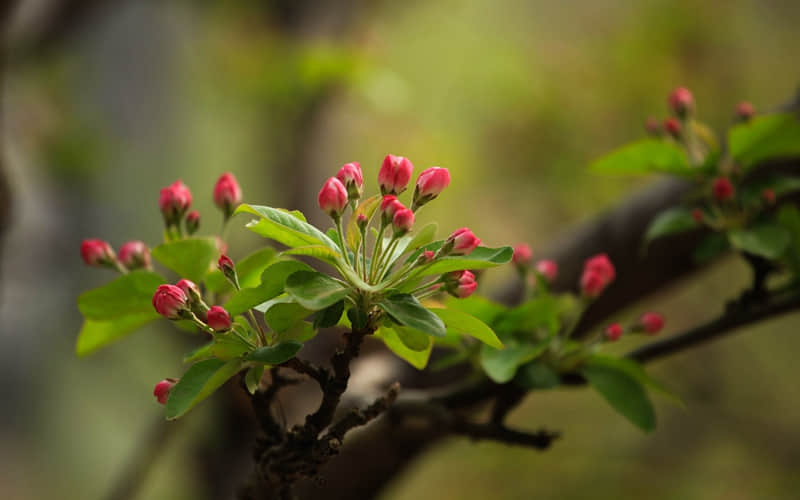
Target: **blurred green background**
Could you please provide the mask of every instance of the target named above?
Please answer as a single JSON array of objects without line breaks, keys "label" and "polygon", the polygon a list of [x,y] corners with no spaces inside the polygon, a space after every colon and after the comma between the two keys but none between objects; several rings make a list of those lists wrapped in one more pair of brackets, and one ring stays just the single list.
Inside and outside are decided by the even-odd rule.
[{"label": "blurred green background", "polygon": [[[166,376],[179,376],[186,340],[165,325],[138,333],[84,360],[73,355],[80,318],[74,302],[78,293],[107,281],[111,273],[84,269],[77,253],[82,238],[105,237],[115,246],[134,238],[156,243],[162,226],[156,203],[159,188],[180,177],[191,187],[209,233],[219,224],[209,193],[221,172],[232,170],[244,186],[246,201],[306,210],[312,220],[324,220],[314,209],[318,187],[344,162],[360,160],[366,178],[373,180],[386,152],[408,156],[419,169],[435,164],[451,169],[452,187],[421,218],[438,220],[443,233],[468,224],[490,246],[528,241],[535,249],[655,179],[600,177],[584,169],[593,158],[641,134],[644,117],[666,114],[665,94],[677,84],[693,89],[700,115],[718,129],[728,124],[738,100],[749,99],[761,110],[787,101],[800,81],[798,30],[800,3],[777,0],[648,1],[392,1],[72,2],[82,7],[59,11],[67,1],[22,1],[10,18],[2,100],[3,163],[11,186],[14,225],[5,239],[0,287],[0,498],[102,498],[162,410],[151,397],[152,384]],[[798,317],[771,321],[725,340],[654,364],[651,371],[687,401],[686,411],[658,401],[659,429],[644,436],[589,391],[561,390],[531,396],[510,418],[516,427],[563,429],[565,436],[547,453],[453,440],[433,449],[391,484],[385,499],[448,498],[791,499],[800,487],[800,389],[795,381]],[[142,487],[139,498],[190,499],[214,498],[203,485],[198,447],[219,446],[219,396],[182,421]],[[668,334],[714,316],[747,279],[746,267],[732,258],[693,280],[649,298],[626,315],[652,306],[668,315]],[[239,228],[229,234],[233,258],[244,255],[260,241]],[[489,285],[512,279],[511,269],[492,272]]]}]

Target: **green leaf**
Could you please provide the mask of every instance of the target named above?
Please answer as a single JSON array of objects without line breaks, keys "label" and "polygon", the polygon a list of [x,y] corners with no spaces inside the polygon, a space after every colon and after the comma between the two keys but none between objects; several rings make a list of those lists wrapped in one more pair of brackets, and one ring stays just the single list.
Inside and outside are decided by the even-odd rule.
[{"label": "green leaf", "polygon": [[361,201],[355,211],[351,216],[347,225],[345,238],[349,249],[356,253],[361,241],[361,232],[357,224],[357,217],[362,214],[366,217],[368,221],[372,218],[376,210],[379,206],[382,200],[382,195],[376,195]]},{"label": "green leaf", "polygon": [[261,275],[261,284],[255,288],[244,288],[234,294],[225,305],[226,310],[233,316],[240,314],[250,309],[283,293],[285,286],[286,279],[293,273],[304,270],[311,270],[310,266],[302,262],[287,260],[276,262],[266,268]]},{"label": "green leaf", "polygon": [[800,277],[800,211],[797,207],[790,205],[784,205],[779,211],[777,215],[777,221],[791,234],[791,250],[787,252],[789,263],[796,276]]},{"label": "green leaf", "polygon": [[100,320],[86,319],[78,335],[76,346],[76,354],[79,356],[85,356],[90,354],[102,347],[132,332],[150,322],[161,317],[153,311],[120,316],[110,320]]},{"label": "green leaf", "polygon": [[747,122],[736,125],[730,130],[728,141],[730,153],[734,160],[746,170],[769,159],[800,155],[800,121],[795,115],[787,113],[781,113],[755,117]]},{"label": "green leaf", "polygon": [[[427,224],[417,231],[399,238],[392,252],[387,261],[392,264],[404,254],[408,251],[416,250],[422,246],[430,244],[436,236],[437,224],[432,222]],[[383,249],[387,248],[391,241],[391,237],[386,237],[383,242]],[[391,268],[391,265],[387,267]]]},{"label": "green leaf", "polygon": [[431,341],[429,335],[418,330],[403,326],[397,325],[392,327],[400,340],[407,348],[413,351],[425,351],[430,345]]},{"label": "green leaf", "polygon": [[188,238],[159,245],[152,250],[152,256],[163,265],[174,272],[179,276],[198,283],[202,282],[206,274],[212,269],[212,265],[220,255],[215,238]]},{"label": "green leaf", "polygon": [[195,349],[185,354],[183,358],[183,363],[194,363],[194,362],[213,357],[212,348],[214,343],[213,341],[202,345]]},{"label": "green leaf", "polygon": [[744,204],[749,204],[764,203],[763,194],[766,189],[772,190],[777,198],[800,190],[800,177],[776,176],[772,176],[763,180],[750,183],[743,187],[741,191],[742,193],[741,198]]},{"label": "green leaf", "polygon": [[282,252],[283,255],[302,255],[309,256],[329,264],[335,267],[339,264],[341,257],[341,253],[333,250],[325,245],[315,245],[311,246],[304,246],[291,249]]},{"label": "green leaf", "polygon": [[251,367],[247,372],[245,376],[245,384],[249,393],[252,395],[258,390],[260,383],[262,377],[265,369],[265,365],[259,365]]},{"label": "green leaf", "polygon": [[153,272],[141,270],[137,270],[120,276],[111,282],[101,287],[82,293],[78,299],[78,307],[83,316],[89,319],[109,319],[125,315],[150,312],[154,312],[152,300],[157,287],[165,282],[164,278]]},{"label": "green leaf", "polygon": [[340,282],[327,275],[314,271],[298,271],[289,276],[286,281],[286,291],[293,296],[300,305],[312,311],[324,309],[343,299],[349,294],[350,290],[342,285]]},{"label": "green leaf", "polygon": [[680,207],[664,210],[653,219],[648,228],[645,235],[645,240],[648,242],[654,239],[671,234],[687,231],[698,227],[697,223],[694,219],[690,210]]},{"label": "green leaf", "polygon": [[436,308],[430,310],[435,314],[443,321],[448,331],[453,331],[461,335],[465,334],[473,337],[488,345],[497,349],[503,349],[503,345],[491,328],[479,319],[464,312],[453,309],[446,309]]},{"label": "green leaf", "polygon": [[513,249],[510,247],[490,248],[484,247],[478,247],[473,252],[466,256],[451,256],[440,258],[428,267],[417,273],[420,276],[436,275],[459,270],[471,270],[488,268],[509,263],[513,254]]},{"label": "green leaf", "polygon": [[280,342],[272,346],[261,347],[248,354],[247,361],[255,361],[272,365],[277,365],[286,361],[294,357],[303,345],[301,342],[289,340]]},{"label": "green leaf", "polygon": [[396,294],[383,299],[378,305],[396,321],[400,324],[413,328],[437,337],[444,337],[446,334],[446,329],[444,324],[440,318],[421,304],[413,295],[407,294]]},{"label": "green leaf", "polygon": [[298,322],[303,320],[311,315],[311,311],[293,301],[283,301],[275,303],[265,311],[265,319],[270,328],[277,333],[283,332],[294,326]]},{"label": "green leaf", "polygon": [[609,367],[626,373],[637,380],[639,383],[652,389],[664,396],[677,405],[685,408],[685,404],[680,397],[657,380],[651,377],[645,370],[642,365],[631,359],[625,358],[617,358],[605,355],[594,355],[586,361],[588,365]]},{"label": "green leaf", "polygon": [[543,353],[547,348],[550,342],[550,339],[533,344],[521,344],[514,341],[507,343],[504,349],[497,349],[484,345],[481,351],[481,365],[489,378],[498,383],[505,383],[513,379],[519,367],[533,360]]},{"label": "green leaf", "polygon": [[489,325],[494,324],[498,317],[508,309],[504,306],[479,295],[474,295],[461,299],[450,296],[444,301],[448,309],[455,309],[474,316]]},{"label": "green leaf", "polygon": [[627,372],[618,368],[599,364],[587,364],[580,369],[581,374],[585,377],[591,386],[600,393],[603,398],[617,411],[625,417],[632,423],[644,431],[651,431],[655,428],[656,420],[654,409],[641,383]]},{"label": "green leaf", "polygon": [[217,358],[224,361],[240,357],[250,350],[250,346],[231,333],[227,333],[222,335],[217,336],[211,348],[212,354]]},{"label": "green leaf", "polygon": [[428,340],[428,346],[423,350],[413,350],[408,348],[403,342],[393,328],[380,327],[373,336],[382,340],[389,350],[416,368],[422,370],[427,366],[433,346],[432,337],[426,337]]},{"label": "green leaf", "polygon": [[235,213],[248,213],[260,216],[260,220],[246,224],[248,229],[260,235],[283,244],[291,248],[309,246],[324,245],[338,252],[336,244],[325,234],[313,226],[307,223],[300,212],[289,212],[271,207],[242,204],[237,209]]},{"label": "green leaf", "polygon": [[537,360],[526,364],[519,369],[514,380],[515,383],[525,389],[532,390],[550,389],[558,386],[561,381],[558,372],[544,362]]},{"label": "green leaf", "polygon": [[531,299],[520,305],[501,314],[493,324],[494,330],[503,336],[519,332],[533,332],[543,328],[551,336],[555,334],[561,326],[560,313],[564,307],[557,298],[547,295],[541,295]]},{"label": "green leaf", "polygon": [[726,233],[711,233],[703,239],[693,253],[693,258],[696,263],[702,265],[707,264],[730,248],[730,245]]},{"label": "green leaf", "polygon": [[278,338],[280,342],[289,341],[306,342],[317,335],[318,331],[309,321],[298,321],[288,328],[278,334]]},{"label": "green leaf", "polygon": [[728,236],[730,242],[732,246],[742,251],[761,256],[768,259],[775,259],[781,256],[787,249],[791,240],[791,236],[787,230],[780,226],[775,224],[764,224],[748,229],[736,229],[729,231]]},{"label": "green leaf", "polygon": [[344,311],[344,301],[340,301],[324,309],[317,312],[314,317],[314,328],[318,329],[321,328],[329,328],[337,325]]},{"label": "green leaf", "polygon": [[170,420],[176,419],[182,416],[192,408],[210,395],[242,369],[242,360],[236,359],[226,362],[215,359],[208,359],[192,365],[171,390],[166,406],[166,418]]},{"label": "green leaf", "polygon": [[644,139],[625,146],[597,160],[589,166],[595,172],[607,173],[636,174],[654,172],[663,172],[678,175],[691,176],[697,173],[696,169],[690,166],[685,152],[675,143],[657,139]]}]

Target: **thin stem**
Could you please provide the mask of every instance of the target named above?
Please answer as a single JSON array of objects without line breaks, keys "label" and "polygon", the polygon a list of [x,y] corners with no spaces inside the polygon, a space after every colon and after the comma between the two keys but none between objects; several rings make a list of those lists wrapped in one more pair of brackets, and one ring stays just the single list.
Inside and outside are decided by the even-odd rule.
[{"label": "thin stem", "polygon": [[381,225],[374,246],[368,281],[370,283],[374,283],[377,261],[381,258],[382,254],[382,249],[383,235],[387,226],[382,220]]},{"label": "thin stem", "polygon": [[[347,250],[345,243],[344,234],[342,228],[342,220],[341,216],[335,218],[335,223],[339,239],[340,247],[342,251],[344,261],[349,265],[351,265]],[[355,254],[354,257],[355,260]]]},{"label": "thin stem", "polygon": [[399,237],[393,235],[389,245],[384,253],[381,257],[382,262],[379,263],[377,276],[376,277],[376,281],[380,281],[385,274],[390,270],[392,263],[392,255],[397,246],[399,242]]}]

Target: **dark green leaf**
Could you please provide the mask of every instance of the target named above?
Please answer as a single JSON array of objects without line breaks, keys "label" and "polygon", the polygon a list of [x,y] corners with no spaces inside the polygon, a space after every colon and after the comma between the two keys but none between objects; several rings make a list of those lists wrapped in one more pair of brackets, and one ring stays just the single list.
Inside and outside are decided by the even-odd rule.
[{"label": "dark green leaf", "polygon": [[734,160],[746,170],[766,160],[770,159],[800,155],[800,120],[793,114],[786,113],[760,116],[735,126],[730,130],[728,142],[730,153]]},{"label": "dark green leaf", "polygon": [[258,390],[260,383],[262,377],[265,369],[265,365],[259,365],[251,367],[247,372],[245,376],[245,384],[249,393],[252,395]]},{"label": "dark green leaf", "polygon": [[295,324],[311,315],[311,311],[297,303],[287,296],[288,300],[284,300],[275,303],[265,310],[265,319],[270,328],[277,333],[283,332],[294,326]]},{"label": "dark green leaf", "polygon": [[375,337],[381,339],[387,347],[399,357],[407,362],[416,368],[421,370],[425,368],[429,360],[433,345],[432,339],[427,337],[429,343],[427,348],[423,350],[413,350],[408,348],[403,342],[393,328],[381,327],[375,332]]},{"label": "dark green leaf", "polygon": [[709,263],[715,258],[727,251],[730,247],[726,233],[711,233],[703,239],[693,253],[693,258],[696,263],[702,265]]},{"label": "dark green leaf", "polygon": [[109,320],[98,320],[86,319],[78,335],[76,346],[76,354],[79,356],[85,356],[135,330],[161,317],[156,312],[144,312],[130,315],[122,316]]},{"label": "dark green leaf", "polygon": [[155,273],[142,270],[137,270],[121,276],[101,287],[83,293],[79,296],[78,305],[80,311],[87,319],[109,319],[121,316],[148,312],[153,313],[152,299],[157,287],[165,282],[164,278]]},{"label": "dark green leaf", "polygon": [[465,334],[473,337],[488,345],[497,349],[502,349],[503,345],[489,326],[477,318],[466,313],[453,309],[444,309],[436,308],[430,310],[435,314],[443,321],[448,331],[452,331],[461,335]]},{"label": "dark green leaf", "polygon": [[697,223],[694,219],[690,210],[678,207],[679,208],[673,208],[663,211],[656,216],[650,224],[645,235],[645,240],[649,242],[654,239],[671,234],[687,231],[698,227]]},{"label": "dark green leaf", "polygon": [[289,276],[286,281],[286,291],[293,296],[300,305],[312,311],[324,309],[345,298],[349,293],[349,289],[345,287],[338,281],[327,275],[314,271],[298,271]]},{"label": "dark green leaf", "polygon": [[171,390],[166,406],[166,418],[172,420],[181,417],[193,407],[210,395],[242,369],[242,360],[236,359],[226,362],[216,359],[208,359],[192,365]]},{"label": "dark green leaf", "polygon": [[261,347],[255,350],[248,355],[247,360],[251,361],[255,361],[272,365],[277,365],[286,361],[294,357],[303,345],[301,342],[289,340],[270,346]]},{"label": "dark green leaf", "polygon": [[159,245],[152,250],[152,257],[179,276],[198,283],[202,282],[205,276],[212,268],[220,254],[215,238],[188,238]]},{"label": "dark green leaf", "polygon": [[555,370],[545,363],[537,360],[526,364],[519,369],[513,382],[526,389],[531,390],[552,389],[560,384],[560,376]]},{"label": "dark green leaf", "polygon": [[307,265],[297,261],[286,260],[276,262],[266,268],[261,275],[261,284],[255,288],[244,288],[235,294],[224,306],[229,312],[233,316],[240,314],[248,310],[283,293],[286,280],[290,275],[298,271],[312,269]]},{"label": "dark green leaf", "polygon": [[324,309],[317,312],[314,316],[314,320],[313,324],[315,329],[324,328],[329,328],[337,325],[344,311],[344,301],[340,301]]},{"label": "dark green leaf", "polygon": [[605,400],[617,411],[642,430],[649,431],[655,429],[656,419],[654,409],[641,383],[627,372],[610,366],[587,364],[581,368],[580,372],[594,389],[598,391]]},{"label": "dark green leaf", "polygon": [[446,329],[444,324],[440,318],[420,304],[420,303],[413,295],[407,294],[397,294],[385,298],[378,305],[396,321],[402,325],[408,326],[434,336],[443,338],[446,334]]},{"label": "dark green leaf", "polygon": [[657,139],[645,139],[627,145],[599,159],[590,165],[591,169],[598,172],[609,173],[636,174],[654,172],[663,172],[678,175],[693,176],[697,172],[689,163],[685,152],[675,143]]},{"label": "dark green leaf", "polygon": [[237,209],[235,213],[248,213],[260,216],[260,220],[250,223],[246,226],[254,232],[292,248],[297,247],[324,245],[338,252],[336,244],[325,234],[313,226],[307,223],[300,212],[289,212],[271,207],[242,204]]},{"label": "dark green leaf", "polygon": [[550,342],[550,339],[534,344],[521,344],[514,341],[507,343],[504,349],[497,349],[484,345],[481,351],[481,366],[489,377],[494,381],[498,383],[504,383],[513,379],[519,367],[533,360],[543,353],[547,348]]},{"label": "dark green leaf", "polygon": [[624,372],[636,379],[639,383],[656,391],[681,407],[685,407],[685,403],[679,397],[660,382],[650,376],[639,363],[627,358],[618,358],[605,355],[593,355],[586,363],[593,366],[603,366]]},{"label": "dark green leaf", "polygon": [[213,357],[212,349],[214,341],[204,344],[193,350],[185,354],[183,358],[183,363],[194,363],[194,362]]},{"label": "dark green leaf", "polygon": [[770,259],[775,259],[781,256],[787,249],[791,240],[791,236],[787,230],[780,226],[775,224],[764,224],[748,229],[736,229],[729,231],[728,236],[731,245],[739,250]]},{"label": "dark green leaf", "polygon": [[796,277],[800,277],[800,209],[792,205],[784,205],[779,211],[777,215],[777,220],[782,227],[788,231],[791,236],[790,249],[786,254],[788,258],[789,265],[793,270]]}]

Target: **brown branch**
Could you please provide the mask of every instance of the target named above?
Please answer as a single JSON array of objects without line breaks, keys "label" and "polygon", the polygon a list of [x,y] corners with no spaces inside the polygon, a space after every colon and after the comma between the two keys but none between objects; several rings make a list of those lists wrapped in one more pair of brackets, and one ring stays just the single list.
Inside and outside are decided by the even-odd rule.
[{"label": "brown branch", "polygon": [[376,418],[389,409],[396,399],[400,390],[400,383],[394,383],[390,387],[386,394],[378,399],[365,409],[352,409],[348,413],[332,426],[323,438],[325,440],[335,439],[341,443],[346,433],[354,428],[365,425]]}]

